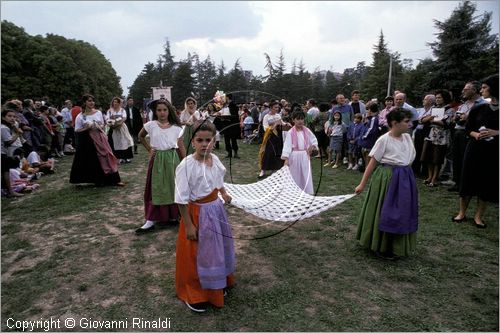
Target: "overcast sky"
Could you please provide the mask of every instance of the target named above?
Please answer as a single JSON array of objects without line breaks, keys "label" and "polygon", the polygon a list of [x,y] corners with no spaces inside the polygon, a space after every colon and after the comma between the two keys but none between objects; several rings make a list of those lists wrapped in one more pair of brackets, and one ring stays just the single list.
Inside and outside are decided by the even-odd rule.
[{"label": "overcast sky", "polygon": [[[400,52],[403,58],[412,58],[416,66],[419,60],[433,55],[426,43],[434,41],[436,31],[432,19],[446,20],[460,1],[378,1],[284,2],[280,1],[234,2],[88,1],[1,1],[1,18],[22,27],[31,35],[51,33],[74,39],[83,40],[95,45],[111,63],[121,79],[124,94],[147,62],[155,62],[167,37],[175,60],[185,59],[188,52],[197,53],[203,61],[208,54],[218,65],[223,59],[227,69],[231,68],[239,57],[242,68],[264,75],[265,51],[275,60],[283,49],[288,72],[294,60],[302,60],[310,72],[317,68],[342,72],[345,68],[354,67],[362,60],[371,65],[373,48],[382,29],[390,50]],[[498,1],[475,1],[479,13],[493,12],[492,33],[498,33],[499,22]]]}]

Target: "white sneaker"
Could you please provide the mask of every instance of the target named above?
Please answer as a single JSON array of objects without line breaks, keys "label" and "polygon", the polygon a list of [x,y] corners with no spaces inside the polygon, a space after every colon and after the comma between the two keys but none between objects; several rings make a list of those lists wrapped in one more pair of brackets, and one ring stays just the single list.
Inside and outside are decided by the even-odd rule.
[{"label": "white sneaker", "polygon": [[347,157],[344,157],[343,160],[343,164],[348,164],[348,160]]},{"label": "white sneaker", "polygon": [[350,162],[347,168],[347,170],[351,170],[353,167],[353,166]]},{"label": "white sneaker", "polygon": [[358,170],[359,169],[359,165],[357,164],[351,168],[353,169],[351,170]]}]

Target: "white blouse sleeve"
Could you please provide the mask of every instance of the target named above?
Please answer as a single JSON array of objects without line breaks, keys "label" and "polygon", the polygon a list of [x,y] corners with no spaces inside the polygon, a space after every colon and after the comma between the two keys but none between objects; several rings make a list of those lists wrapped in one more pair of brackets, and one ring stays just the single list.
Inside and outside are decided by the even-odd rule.
[{"label": "white blouse sleeve", "polygon": [[190,197],[190,191],[188,173],[187,159],[183,159],[176,169],[175,186],[175,203],[180,204],[188,204]]},{"label": "white blouse sleeve", "polygon": [[312,146],[318,149],[318,141],[315,135],[309,128],[305,127],[304,127],[307,132],[308,132],[308,136],[309,146]]},{"label": "white blouse sleeve", "polygon": [[217,173],[215,181],[214,179],[214,184],[216,188],[220,189],[224,187],[224,178],[226,171],[226,169],[218,157],[214,154],[212,154],[212,158],[215,163],[214,164],[217,168]]},{"label": "white blouse sleeve", "polygon": [[410,149],[410,164],[413,163],[413,162],[416,157],[416,151],[411,136],[407,133],[402,134],[404,135],[408,145],[409,151]]},{"label": "white blouse sleeve", "polygon": [[387,135],[384,135],[379,138],[374,145],[370,152],[368,156],[373,157],[378,161],[380,162],[385,152],[385,150],[387,142]]},{"label": "white blouse sleeve", "polygon": [[286,136],[284,141],[283,146],[282,152],[281,159],[288,159],[292,151],[292,141],[291,136],[292,138],[291,131],[293,130],[290,130]]},{"label": "white blouse sleeve", "polygon": [[127,117],[127,115],[126,111],[122,108],[120,112],[121,114],[122,119],[123,117],[123,121],[126,121]]},{"label": "white blouse sleeve", "polygon": [[84,121],[82,116],[81,113],[76,117],[75,122],[75,130],[79,130],[83,128],[84,126]]},{"label": "white blouse sleeve", "polygon": [[143,127],[148,134],[149,134],[151,130],[151,126],[153,126],[153,121],[150,121],[146,123],[143,126]]}]

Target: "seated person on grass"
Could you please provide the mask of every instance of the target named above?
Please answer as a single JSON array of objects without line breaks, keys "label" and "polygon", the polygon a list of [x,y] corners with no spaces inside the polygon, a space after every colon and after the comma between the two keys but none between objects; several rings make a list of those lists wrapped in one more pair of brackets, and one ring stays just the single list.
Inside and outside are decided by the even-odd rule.
[{"label": "seated person on grass", "polygon": [[38,168],[42,172],[46,174],[50,174],[54,173],[54,160],[48,158],[49,154],[49,148],[45,145],[40,145],[36,150],[32,152],[28,155],[27,159],[31,168]]}]

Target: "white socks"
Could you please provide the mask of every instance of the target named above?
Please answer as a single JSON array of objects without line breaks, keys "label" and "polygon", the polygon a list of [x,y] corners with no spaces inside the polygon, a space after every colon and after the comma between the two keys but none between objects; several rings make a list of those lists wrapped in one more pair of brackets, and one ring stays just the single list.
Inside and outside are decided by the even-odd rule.
[{"label": "white socks", "polygon": [[147,229],[155,225],[155,222],[154,221],[146,220],[145,224],[140,228],[143,229]]}]

